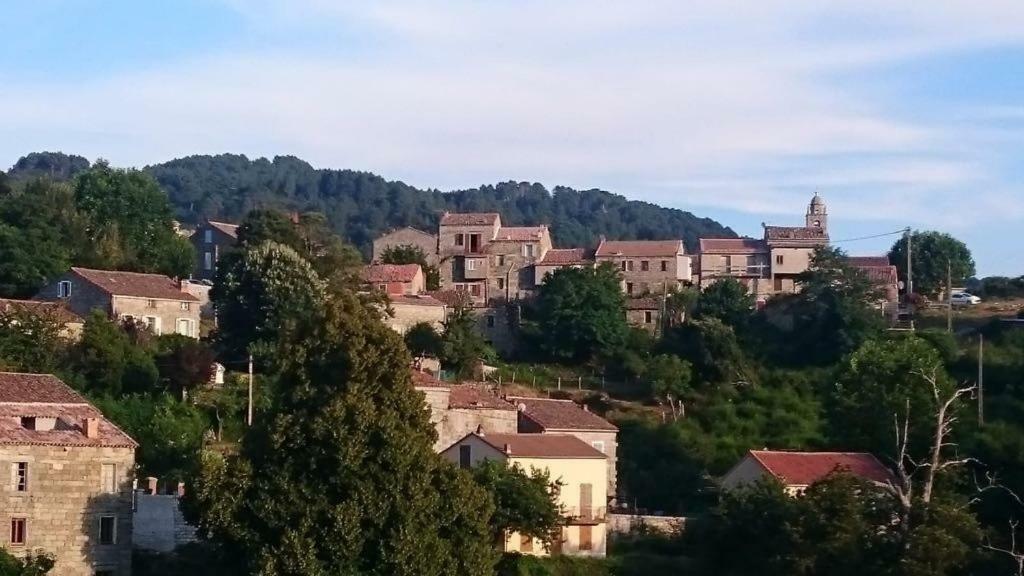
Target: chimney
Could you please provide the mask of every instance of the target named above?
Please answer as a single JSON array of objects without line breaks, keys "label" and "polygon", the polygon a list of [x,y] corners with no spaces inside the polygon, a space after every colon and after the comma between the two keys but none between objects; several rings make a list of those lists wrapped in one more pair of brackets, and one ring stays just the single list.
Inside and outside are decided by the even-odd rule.
[{"label": "chimney", "polygon": [[84,435],[88,438],[93,439],[98,438],[99,434],[98,427],[98,418],[85,418],[82,423],[82,428]]},{"label": "chimney", "polygon": [[583,411],[588,412],[589,412],[589,406],[585,404],[583,404],[582,407]]},{"label": "chimney", "polygon": [[300,223],[300,219],[299,214],[297,211],[294,211],[290,212],[290,219],[292,223],[292,224],[297,225]]},{"label": "chimney", "polygon": [[146,493],[150,495],[156,495],[158,487],[158,479],[155,477],[146,477]]},{"label": "chimney", "polygon": [[504,445],[504,452],[507,456],[511,456],[512,454],[512,449],[510,444],[506,443]]},{"label": "chimney", "polygon": [[476,435],[480,436],[481,437],[485,436],[485,433],[483,428],[482,425],[478,425],[477,429],[476,430]]}]

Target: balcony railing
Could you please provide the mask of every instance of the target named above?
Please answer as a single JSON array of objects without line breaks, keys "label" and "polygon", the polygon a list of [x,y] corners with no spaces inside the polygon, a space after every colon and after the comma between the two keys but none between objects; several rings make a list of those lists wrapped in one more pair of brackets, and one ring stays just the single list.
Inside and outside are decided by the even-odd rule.
[{"label": "balcony railing", "polygon": [[596,506],[592,507],[562,507],[562,516],[567,520],[569,524],[594,524],[604,522],[606,517],[607,508],[603,506]]}]

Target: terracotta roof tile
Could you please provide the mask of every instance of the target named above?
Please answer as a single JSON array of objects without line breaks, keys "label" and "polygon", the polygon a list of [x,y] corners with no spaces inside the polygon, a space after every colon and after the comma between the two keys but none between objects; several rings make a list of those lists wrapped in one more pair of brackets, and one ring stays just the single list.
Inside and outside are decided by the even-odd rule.
[{"label": "terracotta roof tile", "polygon": [[522,242],[538,240],[546,234],[548,230],[547,226],[520,227],[501,227],[498,231],[495,237],[495,241],[513,241]]},{"label": "terracotta roof tile", "polygon": [[[15,445],[92,446],[137,448],[137,443],[115,425],[104,418],[102,414],[82,397],[54,376],[45,374],[0,373],[0,444]],[[24,427],[21,422],[22,417],[53,418],[56,422],[52,430],[31,430]],[[92,438],[87,437],[82,429],[86,418],[97,419],[98,434]]]},{"label": "terracotta roof tile", "polygon": [[887,256],[849,256],[845,259],[849,265],[860,268],[867,267],[887,267],[891,265]]},{"label": "terracotta roof tile", "polygon": [[567,249],[551,249],[547,251],[543,258],[538,264],[541,265],[555,266],[585,264],[592,261],[592,258],[588,257],[588,251],[583,248],[569,248]]},{"label": "terracotta roof tile", "polygon": [[765,226],[765,238],[768,240],[827,240],[828,236],[822,228],[814,227],[794,227],[772,226]]},{"label": "terracotta roof tile", "polygon": [[237,231],[240,226],[236,224],[207,220],[208,224],[213,228],[216,229],[229,236],[237,239]]},{"label": "terracotta roof tile", "polygon": [[450,385],[444,382],[427,372],[416,370],[412,370],[411,377],[414,387],[447,387]]},{"label": "terracotta roof tile", "polygon": [[634,257],[669,257],[684,253],[683,240],[649,240],[612,241],[604,240],[599,245],[596,252],[596,257],[613,257],[617,256]]},{"label": "terracotta roof tile", "polygon": [[499,213],[444,213],[440,221],[440,226],[485,226],[492,225],[499,220]]},{"label": "terracotta roof tile", "polygon": [[452,386],[449,401],[449,408],[476,409],[490,409],[514,411],[516,407],[477,384],[458,384]]},{"label": "terracotta roof tile", "polygon": [[570,400],[520,397],[506,397],[507,401],[517,406],[522,416],[528,419],[544,430],[599,430],[616,431],[617,427],[594,413],[584,410],[581,406]]},{"label": "terracotta roof tile", "polygon": [[884,483],[892,478],[891,472],[874,455],[867,453],[843,452],[799,452],[777,451],[758,451],[752,450],[748,453],[761,464],[768,472],[787,485],[809,485],[824,478],[838,468],[843,469],[855,476],[874,482]]},{"label": "terracotta roof tile", "polygon": [[494,434],[489,433],[476,436],[499,451],[505,452],[507,446],[511,457],[540,458],[565,458],[606,459],[605,455],[590,445],[573,436],[550,434]]},{"label": "terracotta roof tile", "polygon": [[110,295],[183,301],[198,302],[196,297],[181,290],[177,281],[167,276],[162,275],[120,271],[99,270],[76,267],[71,267],[72,272]]},{"label": "terracotta roof tile", "polygon": [[864,272],[872,284],[890,286],[898,284],[898,274],[896,266],[889,263],[888,257],[883,256],[852,256],[846,258],[847,264]]},{"label": "terracotta roof tile", "polygon": [[699,240],[701,253],[743,254],[749,254],[767,252],[768,248],[763,240],[747,238],[702,238]]},{"label": "terracotta roof tile", "polygon": [[52,313],[57,320],[64,323],[83,323],[84,319],[69,309],[61,302],[57,302],[29,300],[0,299],[0,312],[16,311],[20,309],[32,313],[41,313],[43,314]]},{"label": "terracotta roof tile", "polygon": [[420,264],[372,264],[364,267],[362,271],[362,277],[364,281],[371,283],[406,282],[413,282],[420,269]]}]

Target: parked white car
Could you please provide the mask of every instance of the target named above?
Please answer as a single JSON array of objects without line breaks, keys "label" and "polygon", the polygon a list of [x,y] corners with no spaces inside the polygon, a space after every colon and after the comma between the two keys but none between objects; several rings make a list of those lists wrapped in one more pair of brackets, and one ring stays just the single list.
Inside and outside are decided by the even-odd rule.
[{"label": "parked white car", "polygon": [[951,295],[951,302],[953,306],[969,306],[981,303],[981,298],[966,292],[953,292]]}]

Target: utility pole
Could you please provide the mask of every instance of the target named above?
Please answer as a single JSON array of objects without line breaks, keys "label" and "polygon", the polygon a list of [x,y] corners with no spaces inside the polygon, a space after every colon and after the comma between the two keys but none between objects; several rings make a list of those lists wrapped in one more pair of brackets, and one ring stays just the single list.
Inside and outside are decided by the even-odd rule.
[{"label": "utility pole", "polygon": [[909,305],[913,291],[912,256],[912,250],[911,227],[906,227],[906,249],[907,263],[906,286],[906,292],[908,303]]},{"label": "utility pole", "polygon": [[253,357],[251,352],[248,357],[248,395],[247,420],[247,425],[251,426],[253,422]]},{"label": "utility pole", "polygon": [[952,311],[953,305],[952,301],[951,280],[951,261],[947,258],[947,278],[946,289],[947,311],[947,332],[951,333],[953,332],[952,323]]},{"label": "utility pole", "polygon": [[983,385],[983,344],[984,338],[983,334],[979,333],[978,362],[978,417],[979,427],[984,426],[984,411],[983,404],[984,400]]}]

